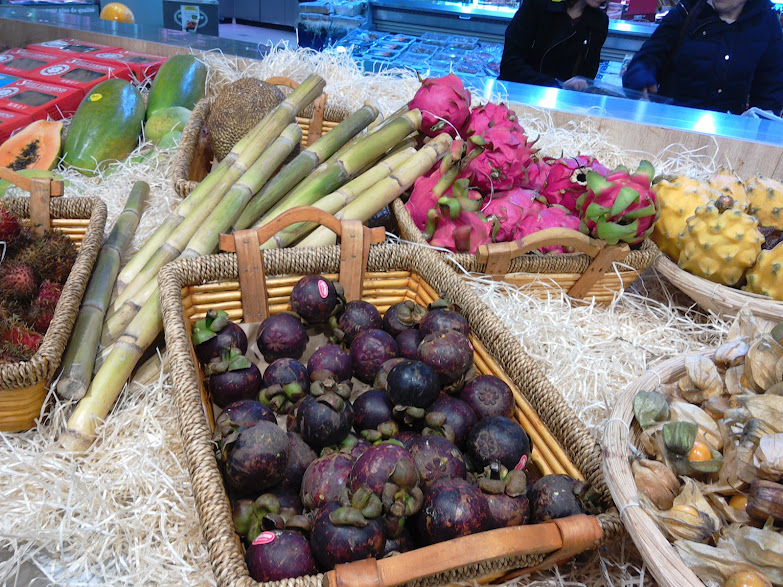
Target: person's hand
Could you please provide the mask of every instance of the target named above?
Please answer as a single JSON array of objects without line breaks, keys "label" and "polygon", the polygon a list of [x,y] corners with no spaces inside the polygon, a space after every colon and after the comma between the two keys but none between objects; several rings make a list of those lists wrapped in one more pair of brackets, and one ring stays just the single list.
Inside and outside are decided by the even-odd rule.
[{"label": "person's hand", "polygon": [[588,80],[583,77],[579,76],[575,76],[563,82],[563,88],[576,91],[584,91],[588,89],[589,85]]},{"label": "person's hand", "polygon": [[648,98],[648,94],[657,94],[658,90],[657,84],[653,84],[643,88],[641,93],[642,99],[646,99]]}]

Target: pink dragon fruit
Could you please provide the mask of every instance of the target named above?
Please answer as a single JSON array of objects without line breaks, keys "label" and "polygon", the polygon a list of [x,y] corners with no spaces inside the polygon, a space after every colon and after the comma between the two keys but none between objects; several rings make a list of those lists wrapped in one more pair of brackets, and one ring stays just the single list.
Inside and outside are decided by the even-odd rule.
[{"label": "pink dragon fruit", "polygon": [[429,173],[416,179],[406,206],[417,228],[423,231],[427,223],[427,215],[429,211],[437,207],[438,201],[451,186],[455,179],[458,170],[454,167],[446,168],[436,165]]},{"label": "pink dragon fruit", "polygon": [[514,240],[514,234],[520,221],[529,213],[545,207],[543,203],[538,200],[538,194],[531,190],[516,188],[512,190],[495,193],[494,197],[483,206],[482,213],[494,222],[493,238],[495,242],[506,242]]},{"label": "pink dragon fruit", "polygon": [[548,166],[545,184],[537,189],[550,205],[557,204],[564,206],[573,214],[577,213],[576,202],[579,197],[588,190],[586,178],[588,170],[592,170],[604,177],[611,171],[592,157],[582,156],[575,157],[547,158],[543,159]]},{"label": "pink dragon fruit", "polygon": [[521,183],[521,187],[533,190],[540,194],[546,183],[550,165],[543,159],[539,159],[535,158],[527,168]]},{"label": "pink dragon fruit", "polygon": [[588,191],[577,199],[577,208],[581,221],[580,230],[593,237],[604,240],[611,245],[623,242],[633,245],[641,242],[652,232],[655,223],[660,214],[660,207],[655,193],[650,186],[655,171],[650,161],[642,161],[634,174],[630,174],[627,168],[620,166],[608,174],[605,178],[595,171],[588,171],[587,176]]},{"label": "pink dragon fruit", "polygon": [[450,74],[444,77],[425,79],[409,104],[410,109],[419,109],[422,114],[421,132],[426,135],[432,137],[443,132],[455,137],[460,134],[470,114],[471,97],[470,93],[464,86],[459,77],[454,74]]},{"label": "pink dragon fruit", "polygon": [[[516,240],[545,229],[550,228],[568,228],[574,230],[579,230],[580,224],[580,220],[578,217],[571,215],[567,209],[558,205],[553,205],[537,212],[528,214],[519,224],[518,228],[514,236]],[[566,252],[565,248],[560,246],[552,246],[539,249],[542,253],[562,253]]]},{"label": "pink dragon fruit", "polygon": [[534,150],[517,118],[515,113],[502,104],[490,103],[472,110],[467,124],[466,137],[474,145],[466,158],[468,162],[465,169],[471,176],[471,184],[484,193],[488,194],[521,186],[525,176],[525,171],[530,164]]},{"label": "pink dragon fruit", "polygon": [[493,224],[479,210],[482,204],[482,199],[480,193],[469,189],[467,179],[463,178],[455,182],[450,189],[451,195],[444,195],[438,201],[438,206],[429,211],[427,225],[423,232],[431,245],[448,249],[455,252],[464,253],[475,253],[479,245],[492,242],[492,234]]}]

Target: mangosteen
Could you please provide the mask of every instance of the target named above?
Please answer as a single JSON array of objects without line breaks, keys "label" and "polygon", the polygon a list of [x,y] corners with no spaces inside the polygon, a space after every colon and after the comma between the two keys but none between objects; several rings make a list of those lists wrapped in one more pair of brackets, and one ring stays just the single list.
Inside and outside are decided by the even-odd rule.
[{"label": "mangosteen", "polygon": [[[334,393],[346,400],[350,399],[353,392],[353,384],[351,380],[339,382],[329,376],[319,380],[315,380],[310,384],[309,389],[310,396],[318,397],[328,393]],[[316,377],[325,375],[330,372],[321,371],[316,373]]]},{"label": "mangosteen", "polygon": [[445,437],[450,440],[458,447],[462,447],[470,431],[477,421],[477,417],[474,411],[466,402],[442,392],[433,404],[429,407],[425,416],[425,427],[422,433],[426,435],[431,434],[437,434]]},{"label": "mangosteen", "polygon": [[304,399],[310,396],[306,396],[296,402],[286,416],[285,421],[285,429],[289,431],[300,433],[300,432],[296,418],[297,411]]},{"label": "mangosteen", "polygon": [[478,479],[478,485],[486,497],[491,513],[491,528],[497,528],[514,526],[526,524],[530,517],[530,507],[527,495],[527,480],[525,470],[509,470],[497,463],[494,463],[485,469],[483,473]]},{"label": "mangosteen", "polygon": [[466,440],[465,450],[473,471],[480,472],[495,461],[510,470],[517,469],[524,469],[530,457],[531,445],[528,435],[516,421],[500,416],[493,416],[479,421],[474,425]]},{"label": "mangosteen", "polygon": [[319,275],[308,275],[301,278],[293,287],[290,296],[290,303],[293,311],[301,317],[307,324],[320,324],[325,322],[332,316],[337,314],[342,308],[344,304],[344,298],[341,286]]},{"label": "mangosteen", "polygon": [[290,579],[308,575],[314,575],[318,573],[317,565],[312,553],[309,540],[299,532],[292,530],[271,530],[259,534],[246,550],[245,561],[252,579],[260,583]]},{"label": "mangosteen", "polygon": [[427,313],[421,321],[419,327],[424,336],[437,332],[449,330],[456,330],[467,337],[470,331],[467,319],[445,299],[438,299],[429,306]]},{"label": "mangosteen", "polygon": [[409,423],[413,420],[420,420],[425,416],[426,410],[438,397],[440,393],[440,381],[438,376],[432,368],[421,361],[413,360],[406,360],[394,366],[389,372],[387,379],[387,393],[394,406],[394,412],[397,417]]},{"label": "mangosteen", "polygon": [[241,400],[225,406],[216,419],[213,440],[216,446],[216,455],[219,463],[225,463],[225,451],[234,440],[239,429],[252,425],[260,421],[265,421],[276,424],[276,418],[273,412],[260,402],[253,400]]},{"label": "mangosteen", "polygon": [[230,349],[224,349],[220,358],[212,359],[206,366],[204,370],[206,375],[204,383],[213,402],[222,408],[237,401],[254,399],[261,387],[262,377],[258,367],[247,359],[237,347]]},{"label": "mangosteen", "polygon": [[373,382],[373,387],[386,392],[387,386],[387,379],[389,371],[395,366],[407,359],[401,357],[395,357],[382,364]]},{"label": "mangosteen", "polygon": [[410,300],[408,300],[392,305],[385,313],[383,319],[383,329],[395,337],[405,330],[415,328],[426,314],[426,309],[422,306]]},{"label": "mangosteen", "polygon": [[414,459],[418,468],[420,480],[420,485],[424,491],[437,480],[443,477],[455,477],[466,478],[467,470],[463,455],[459,449],[452,442],[441,436],[418,436],[411,439],[406,448]]},{"label": "mangosteen", "polygon": [[440,377],[441,382],[445,385],[453,383],[460,379],[470,368],[473,364],[473,348],[466,336],[455,330],[448,330],[433,333],[425,336],[418,348],[418,359],[432,368]]},{"label": "mangosteen", "polygon": [[306,329],[298,317],[288,313],[281,313],[268,316],[259,326],[257,341],[257,345],[266,362],[271,363],[283,357],[299,359],[303,354],[309,341]]},{"label": "mangosteen", "polygon": [[[241,499],[235,502],[232,507],[232,516],[236,533],[251,543],[264,529],[263,519],[269,516],[279,516],[282,510],[281,504],[275,495],[270,493],[265,493],[254,500],[248,499]],[[289,511],[289,515],[295,515],[295,512]]]},{"label": "mangosteen", "polygon": [[490,375],[480,375],[466,383],[460,394],[460,398],[468,404],[474,411],[479,419],[495,416],[501,416],[513,419],[515,406],[512,392],[508,385],[498,377]]},{"label": "mangosteen", "polygon": [[341,452],[349,455],[357,459],[372,445],[367,439],[349,433],[346,437],[337,444],[324,447],[321,451],[321,455],[322,455],[334,452]]},{"label": "mangosteen", "polygon": [[310,536],[311,549],[316,560],[323,568],[332,569],[334,565],[378,556],[383,552],[385,541],[382,518],[369,518],[355,508],[343,506],[337,503],[330,503],[323,506],[316,512]]},{"label": "mangosteen", "polygon": [[300,435],[294,432],[287,431],[290,445],[290,453],[286,472],[282,481],[283,485],[291,488],[298,493],[301,486],[302,478],[308,466],[317,458],[317,454],[313,450],[304,440]]},{"label": "mangosteen", "polygon": [[242,354],[246,353],[248,345],[247,337],[241,327],[230,321],[228,315],[225,311],[211,309],[206,312],[206,317],[198,321],[193,325],[192,334],[192,341],[197,359],[204,364],[215,358],[220,358],[223,349],[238,348]]},{"label": "mangosteen", "polygon": [[354,340],[350,347],[350,352],[354,373],[359,380],[369,384],[373,381],[383,363],[397,356],[398,352],[397,343],[389,333],[379,329],[362,331]]},{"label": "mangosteen", "polygon": [[368,330],[377,329],[381,329],[383,325],[383,320],[381,315],[377,308],[371,304],[362,300],[356,300],[345,303],[345,308],[338,318],[333,317],[329,320],[332,327],[332,335],[337,342],[341,342],[347,346],[349,346],[359,333]]},{"label": "mangosteen", "polygon": [[431,544],[483,531],[489,528],[491,513],[485,497],[478,487],[461,478],[441,478],[433,483],[426,493],[423,506],[417,518],[417,527],[421,538]]},{"label": "mangosteen", "polygon": [[295,514],[301,514],[305,511],[299,495],[299,488],[294,488],[281,483],[281,484],[267,490],[266,493],[274,495],[278,500],[280,504],[281,510],[287,510]]},{"label": "mangosteen", "polygon": [[393,405],[387,394],[377,389],[371,389],[358,396],[353,403],[354,417],[354,429],[368,440],[372,442],[396,436],[399,430],[397,424],[393,420]]},{"label": "mangosteen", "polygon": [[416,545],[413,537],[409,529],[406,526],[396,538],[387,538],[382,557],[383,558],[412,550],[416,548]]},{"label": "mangosteen", "polygon": [[356,460],[353,456],[340,452],[332,452],[323,455],[314,460],[308,467],[303,475],[300,494],[303,505],[309,510],[313,510],[322,506],[327,503],[341,501],[342,498],[347,498],[347,481]]},{"label": "mangosteen", "polygon": [[400,443],[407,450],[413,440],[421,435],[420,433],[412,430],[403,430],[398,433],[394,440]]},{"label": "mangosteen", "polygon": [[226,449],[225,474],[228,484],[242,494],[254,493],[258,494],[282,481],[286,473],[290,451],[290,445],[287,433],[275,424],[265,421],[260,421],[250,426],[239,429],[235,439]]},{"label": "mangosteen", "polygon": [[315,449],[320,449],[326,446],[338,443],[346,437],[352,428],[353,420],[352,406],[350,402],[333,393],[327,393],[319,397],[310,396],[304,399],[296,413],[297,425],[304,440]]},{"label": "mangosteen", "polygon": [[552,474],[541,477],[533,486],[529,495],[532,514],[531,519],[532,523],[538,523],[548,520],[581,514],[592,510],[591,501],[595,498],[587,484],[564,474]]},{"label": "mangosteen", "polygon": [[423,339],[424,336],[419,329],[411,329],[401,332],[395,339],[398,346],[400,356],[409,359],[417,359],[418,346]]},{"label": "mangosteen", "polygon": [[309,374],[306,367],[300,362],[292,358],[284,357],[272,362],[266,369],[263,376],[263,388],[258,395],[258,400],[270,407],[275,413],[286,414],[290,412],[296,402],[303,398],[307,394],[310,384]]},{"label": "mangosteen", "polygon": [[331,378],[339,382],[351,379],[353,366],[350,354],[338,345],[332,344],[326,344],[315,350],[307,362],[307,368],[312,381]]}]

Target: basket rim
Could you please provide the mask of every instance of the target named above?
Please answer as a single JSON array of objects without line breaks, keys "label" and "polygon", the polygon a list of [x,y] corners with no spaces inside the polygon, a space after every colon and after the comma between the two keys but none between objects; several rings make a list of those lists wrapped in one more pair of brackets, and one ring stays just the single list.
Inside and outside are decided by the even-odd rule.
[{"label": "basket rim", "polygon": [[[28,361],[24,361],[0,365],[0,391],[17,389],[36,385],[46,381],[53,376],[59,366],[96,260],[102,244],[107,216],[107,206],[99,197],[65,197],[52,199],[50,203],[50,214],[53,219],[90,219],[74,264],[65,283],[53,317],[49,327],[38,350]],[[12,202],[22,209],[26,209],[29,202],[29,196],[0,198],[0,201]],[[23,218],[29,217],[29,212],[19,215]]]},{"label": "basket rim", "polygon": [[707,351],[685,353],[669,359],[646,371],[623,391],[605,425],[602,443],[604,472],[608,487],[626,530],[659,584],[663,587],[704,587],[703,583],[683,561],[675,549],[648,514],[639,504],[639,496],[633,476],[630,461],[632,456],[629,447],[632,443],[630,436],[630,427],[633,421],[633,399],[640,390],[652,391],[665,381],[669,381],[684,374],[686,356],[700,355],[711,358],[715,353],[715,348]]},{"label": "basket rim", "polygon": [[[236,544],[232,553],[230,544],[234,531],[230,524],[230,512],[215,511],[227,507],[222,479],[212,452],[211,436],[206,421],[188,331],[184,318],[183,287],[237,279],[236,253],[214,255],[175,261],[164,266],[158,277],[167,347],[172,354],[169,361],[186,457],[202,525],[202,530],[210,551],[210,559],[219,584],[224,584],[223,579],[247,581],[244,563]],[[592,435],[566,404],[561,395],[549,384],[557,402],[542,409],[548,389],[537,390],[542,398],[528,398],[532,406],[584,476],[607,500],[606,507],[612,507],[602,473],[600,448]],[[466,290],[458,275],[436,255],[413,245],[384,244],[372,245],[368,271],[378,271],[376,261],[386,255],[394,258],[389,263],[407,259],[411,264],[400,268],[401,262],[394,264],[399,269],[410,270],[425,279],[420,271],[411,266],[417,262],[432,265],[438,275],[426,277],[427,282],[442,296],[444,290],[432,281],[446,282],[472,300],[473,308],[466,311],[468,319],[475,325],[477,318],[471,319],[471,311],[478,312],[481,321],[501,329],[514,339],[499,319],[471,292]],[[312,249],[288,249],[263,251],[266,277],[287,274],[307,274],[307,268],[297,265],[297,259],[303,256],[326,256],[333,263],[339,262],[339,246]],[[517,372],[525,368],[520,363],[524,352],[516,340],[512,343],[506,338],[502,341],[516,360],[510,364],[487,344],[488,350],[508,375],[516,382],[521,379]],[[617,513],[611,511],[597,515],[606,541],[623,530]],[[552,426],[551,420],[559,420],[563,427]],[[521,393],[527,397],[522,385],[518,385]],[[197,465],[194,459],[203,459],[207,460]],[[322,264],[324,272],[329,272],[329,267]],[[483,340],[480,329],[475,335]],[[294,270],[284,269],[296,265]]]}]

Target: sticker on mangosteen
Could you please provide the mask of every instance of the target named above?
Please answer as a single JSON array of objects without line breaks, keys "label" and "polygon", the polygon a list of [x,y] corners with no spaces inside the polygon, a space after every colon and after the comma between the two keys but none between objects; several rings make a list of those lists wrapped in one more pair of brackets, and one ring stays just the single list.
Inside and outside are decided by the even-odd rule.
[{"label": "sticker on mangosteen", "polygon": [[275,536],[274,532],[269,531],[265,531],[260,534],[252,541],[252,545],[262,545],[270,543],[275,540]]},{"label": "sticker on mangosteen", "polygon": [[319,293],[322,298],[322,299],[326,299],[328,297],[329,289],[328,291],[328,286],[326,282],[322,280],[318,280],[318,287]]},{"label": "sticker on mangosteen", "polygon": [[527,455],[522,455],[519,461],[515,467],[514,466],[514,470],[525,470],[528,459]]}]

